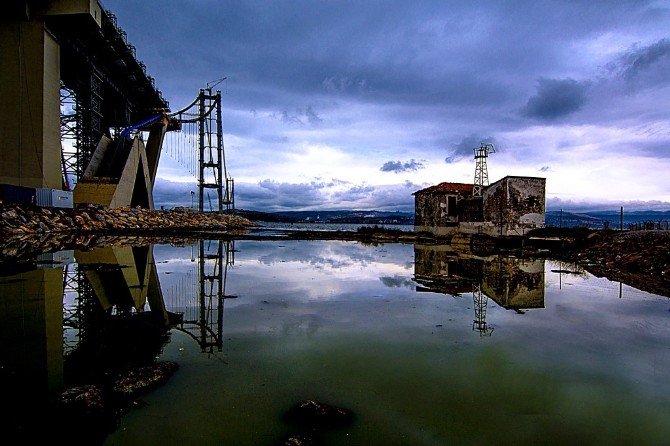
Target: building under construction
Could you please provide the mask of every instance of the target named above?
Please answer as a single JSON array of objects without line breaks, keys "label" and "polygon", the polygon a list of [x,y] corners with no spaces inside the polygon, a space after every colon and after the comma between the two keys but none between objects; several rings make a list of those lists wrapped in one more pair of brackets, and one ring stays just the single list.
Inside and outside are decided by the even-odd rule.
[{"label": "building under construction", "polygon": [[507,176],[489,186],[486,159],[489,153],[494,153],[495,149],[492,144],[484,144],[474,149],[476,165],[474,184],[444,182],[415,192],[415,230],[431,232],[436,235],[447,235],[457,233],[482,233],[494,236],[504,236],[523,235],[527,230],[545,226],[545,200],[546,178]]},{"label": "building under construction", "polygon": [[[153,191],[161,152],[169,154],[198,179],[199,209],[203,212],[206,197],[212,211],[234,208],[232,178],[228,178],[223,151],[221,93],[212,89],[219,81],[201,90],[194,102],[184,109],[170,113],[169,106],[142,62],[137,59],[135,47],[129,43],[125,32],[118,26],[116,17],[96,0],[10,0],[4,3],[0,25],[0,175],[0,200],[23,202],[47,206],[71,207],[75,203],[91,203],[112,207],[138,206],[153,209]],[[175,134],[174,138],[166,138],[168,132]]]}]

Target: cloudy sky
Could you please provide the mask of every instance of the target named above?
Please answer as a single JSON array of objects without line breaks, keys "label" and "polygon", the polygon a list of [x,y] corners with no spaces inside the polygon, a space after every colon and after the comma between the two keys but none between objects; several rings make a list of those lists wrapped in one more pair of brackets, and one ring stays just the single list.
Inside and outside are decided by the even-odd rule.
[{"label": "cloudy sky", "polygon": [[[507,175],[546,176],[549,207],[640,207],[670,210],[670,1],[373,1],[278,1],[164,0],[159,3],[105,0],[104,5],[114,13],[174,110],[189,103],[205,83],[225,75],[229,79],[219,86],[223,92],[226,152],[230,174],[235,178],[238,207],[266,210],[307,209],[413,209],[413,191],[441,181],[472,182],[475,173],[471,149],[483,141],[493,142],[498,150],[488,161],[491,181]],[[156,201],[189,200],[196,179],[166,156],[162,161]]]}]

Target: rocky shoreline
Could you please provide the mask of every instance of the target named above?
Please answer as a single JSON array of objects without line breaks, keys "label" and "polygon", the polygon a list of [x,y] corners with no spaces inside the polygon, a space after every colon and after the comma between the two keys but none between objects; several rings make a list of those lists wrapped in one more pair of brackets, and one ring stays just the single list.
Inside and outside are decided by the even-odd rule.
[{"label": "rocky shoreline", "polygon": [[201,213],[172,210],[149,210],[138,207],[132,208],[111,208],[89,204],[70,209],[12,205],[0,203],[0,236],[9,237],[26,235],[61,234],[75,233],[79,234],[100,233],[140,233],[145,234],[172,231],[186,232],[239,229],[251,227],[253,223],[246,218],[226,213]]}]

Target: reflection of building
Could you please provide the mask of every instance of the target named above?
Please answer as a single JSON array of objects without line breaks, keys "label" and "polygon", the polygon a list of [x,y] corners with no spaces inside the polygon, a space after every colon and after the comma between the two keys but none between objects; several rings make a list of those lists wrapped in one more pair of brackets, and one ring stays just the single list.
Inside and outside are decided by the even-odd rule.
[{"label": "reflection of building", "polygon": [[488,332],[486,321],[486,313],[487,297],[503,308],[519,311],[536,308],[544,308],[544,260],[530,259],[522,259],[499,256],[483,258],[457,252],[449,245],[415,245],[415,280],[419,292],[435,292],[458,296],[468,293],[473,293],[475,309],[475,319],[473,328],[481,332]]},{"label": "reflection of building", "polygon": [[415,192],[415,228],[419,231],[428,231],[440,236],[458,232],[471,233],[485,233],[491,235],[523,235],[524,231],[538,227],[543,227],[545,223],[545,178],[508,176],[484,188],[481,197],[473,197],[473,185],[460,183],[441,183]]},{"label": "reflection of building", "polygon": [[544,308],[544,260],[511,258],[507,257],[498,257],[491,261],[484,262],[484,271],[482,283],[482,291],[495,301],[502,308],[519,310],[523,309]]}]

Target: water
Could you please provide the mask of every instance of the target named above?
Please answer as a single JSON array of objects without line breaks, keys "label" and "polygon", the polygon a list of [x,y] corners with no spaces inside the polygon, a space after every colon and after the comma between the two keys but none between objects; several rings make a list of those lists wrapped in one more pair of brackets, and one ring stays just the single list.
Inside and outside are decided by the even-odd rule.
[{"label": "water", "polygon": [[[318,433],[324,444],[541,444],[590,443],[665,444],[669,433],[670,383],[668,379],[670,328],[668,299],[595,277],[559,262],[495,257],[483,258],[453,251],[450,247],[401,244],[368,245],[336,241],[244,241],[177,246],[161,245],[142,248],[116,247],[74,254],[94,292],[93,313],[103,308],[108,319],[137,312],[137,307],[183,314],[183,323],[172,329],[166,345],[142,344],[141,339],[126,340],[133,356],[175,360],[181,368],[166,385],[142,397],[145,404],[128,412],[105,442],[110,445],[133,444],[276,444],[300,428],[287,424],[282,415],[295,403],[310,398],[350,408],[357,415],[353,426]],[[65,292],[65,312],[58,304],[58,290],[44,293],[63,275],[61,267],[0,278],[1,295],[7,297],[1,341],[5,368],[23,366],[26,375],[54,390],[75,380],[85,381],[92,362],[80,359],[92,335],[99,346],[105,340],[84,323],[74,324],[70,318],[83,308],[75,292]],[[102,350],[115,361],[128,361],[126,351]],[[218,306],[218,287],[227,298]],[[200,291],[200,270],[207,277]],[[95,364],[106,362],[99,352]]]},{"label": "water", "polygon": [[388,229],[410,232],[414,231],[414,225],[384,224],[364,224],[342,223],[297,223],[275,222],[258,222],[264,232],[271,231],[278,231],[278,233],[308,231],[324,231],[328,232],[341,231],[355,232],[362,227],[378,227]]}]

